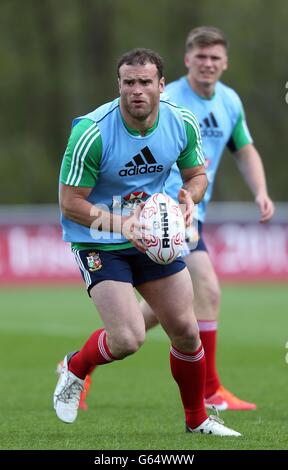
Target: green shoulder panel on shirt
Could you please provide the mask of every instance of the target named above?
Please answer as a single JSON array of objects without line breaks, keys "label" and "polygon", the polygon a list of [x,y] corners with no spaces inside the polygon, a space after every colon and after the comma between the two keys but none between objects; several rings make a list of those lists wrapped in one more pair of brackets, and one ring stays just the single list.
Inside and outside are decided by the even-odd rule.
[{"label": "green shoulder panel on shirt", "polygon": [[72,129],[62,163],[60,175],[60,183],[67,185],[85,187],[94,187],[100,171],[100,163],[102,155],[102,141],[99,129],[96,123],[89,119],[83,118]]},{"label": "green shoulder panel on shirt", "polygon": [[230,138],[227,144],[228,148],[233,152],[234,152],[238,150],[244,146],[248,144],[253,143],[253,140],[248,129],[245,118],[244,110],[242,109],[240,113],[237,121],[235,125]]},{"label": "green shoulder panel on shirt", "polygon": [[178,158],[177,163],[179,169],[184,169],[206,164],[203,154],[202,147],[202,142],[200,130],[198,122],[195,116],[189,111],[183,108],[179,108],[182,115],[184,122],[187,135],[187,145]]}]

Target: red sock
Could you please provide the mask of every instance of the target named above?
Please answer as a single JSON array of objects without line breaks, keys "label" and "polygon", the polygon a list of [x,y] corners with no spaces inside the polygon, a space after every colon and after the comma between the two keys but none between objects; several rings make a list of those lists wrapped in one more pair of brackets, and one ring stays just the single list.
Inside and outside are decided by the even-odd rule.
[{"label": "red sock", "polygon": [[111,353],[107,345],[106,338],[106,333],[105,329],[99,329],[93,333],[78,353],[77,353],[70,359],[69,366],[69,370],[81,379],[85,379],[86,375],[92,371],[97,365],[105,364],[113,361],[117,359]]},{"label": "red sock", "polygon": [[194,353],[183,353],[172,346],[170,352],[170,362],[172,374],[179,387],[181,397],[185,413],[186,424],[191,428],[195,428],[201,424],[207,417],[204,405],[205,375],[205,356],[203,347],[201,345]]},{"label": "red sock", "polygon": [[198,324],[200,332],[200,337],[205,351],[206,363],[206,379],[205,394],[205,398],[208,398],[213,395],[220,386],[220,382],[219,377],[217,372],[216,361],[216,354],[217,332],[217,321],[198,321]]}]

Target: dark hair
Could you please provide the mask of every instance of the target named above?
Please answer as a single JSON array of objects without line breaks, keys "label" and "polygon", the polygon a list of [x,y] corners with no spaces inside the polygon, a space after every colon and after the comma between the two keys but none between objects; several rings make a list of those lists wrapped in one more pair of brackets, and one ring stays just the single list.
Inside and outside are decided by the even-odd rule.
[{"label": "dark hair", "polygon": [[202,47],[220,44],[220,45],[224,46],[227,51],[228,43],[226,38],[223,32],[219,29],[215,27],[203,26],[192,29],[189,33],[186,40],[186,52],[187,52],[195,47]]},{"label": "dark hair", "polygon": [[155,64],[158,72],[159,79],[163,78],[163,60],[159,54],[149,49],[141,48],[136,48],[132,50],[125,53],[119,58],[117,66],[117,74],[119,78],[120,76],[119,71],[120,67],[124,64],[129,65],[145,65],[146,63],[150,63]]}]

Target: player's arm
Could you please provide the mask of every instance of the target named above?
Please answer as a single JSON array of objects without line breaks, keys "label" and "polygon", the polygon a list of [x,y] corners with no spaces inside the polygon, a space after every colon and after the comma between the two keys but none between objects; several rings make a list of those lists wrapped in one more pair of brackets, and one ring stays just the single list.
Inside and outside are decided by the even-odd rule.
[{"label": "player's arm", "polygon": [[102,207],[93,206],[88,199],[91,192],[97,184],[97,180],[100,172],[100,163],[102,156],[102,143],[100,133],[96,124],[87,119],[83,119],[73,128],[63,159],[60,175],[60,183],[59,200],[61,211],[66,218],[82,225],[104,231],[123,233],[125,237],[133,243],[139,250],[144,251],[140,233],[143,227],[139,224],[138,219],[139,214],[135,214],[131,217],[114,214]]},{"label": "player's arm", "polygon": [[198,123],[194,115],[188,111],[183,109],[182,113],[184,121],[187,138],[187,143],[186,147],[179,157],[177,162],[183,181],[183,187],[180,189],[178,197],[179,202],[187,206],[186,214],[184,214],[186,221],[186,225],[189,226],[192,221],[192,214],[194,203],[197,203],[201,201],[204,195],[208,185],[208,182],[204,165],[205,161],[202,150],[202,143],[200,131]]},{"label": "player's arm", "polygon": [[60,194],[59,198],[61,211],[66,218],[80,224],[88,227],[92,226],[92,224],[100,230],[105,230],[110,231],[111,227],[111,216],[110,212],[98,209],[89,202],[88,198],[93,188],[91,187],[78,187],[61,184],[60,185]]},{"label": "player's arm", "polygon": [[267,222],[272,218],[274,211],[274,205],[268,194],[267,189],[264,167],[260,155],[252,143],[245,145],[235,152],[235,158],[238,168],[242,175],[246,183],[254,196],[255,200],[260,212],[261,216],[259,220],[261,222]]},{"label": "player's arm", "polygon": [[181,174],[183,181],[183,185],[180,189],[178,195],[178,199],[180,204],[184,210],[182,210],[186,226],[186,227],[190,227],[192,223],[193,217],[194,207],[194,203],[198,203],[203,197],[208,184],[207,179],[205,172],[203,172],[204,168],[203,166],[198,166],[190,169],[185,169],[181,170]]},{"label": "player's arm", "polygon": [[197,204],[201,201],[204,196],[206,190],[208,185],[208,182],[206,174],[204,164],[198,166],[180,170],[183,182],[183,188],[188,191],[193,202]]},{"label": "player's arm", "polygon": [[239,104],[239,116],[227,146],[233,152],[238,168],[242,175],[246,183],[253,194],[261,215],[259,222],[266,222],[270,220],[274,212],[274,207],[273,203],[269,197],[267,190],[265,174],[261,158],[254,145],[246,123],[244,110],[240,101]]},{"label": "player's arm", "polygon": [[110,212],[91,204],[87,199],[93,187],[77,187],[61,184],[60,189],[60,207],[62,212],[65,217],[84,226],[91,227],[100,231],[117,232],[122,233],[140,252],[145,252],[147,248],[143,242],[143,230],[147,227],[139,222],[140,213],[142,206],[138,206],[135,211],[131,216],[121,216]]},{"label": "player's arm", "polygon": [[208,185],[208,182],[205,169],[205,159],[203,155],[201,134],[198,122],[195,116],[189,111],[183,108],[180,109],[184,122],[187,139],[187,143],[185,148],[181,153],[177,161],[177,164],[183,180],[183,188],[188,191],[193,202],[197,203],[201,201],[204,195]]},{"label": "player's arm", "polygon": [[[100,132],[96,123],[88,119],[83,119],[73,127],[62,162],[60,177],[59,200],[61,210],[64,216],[68,219],[85,226],[90,227],[97,217],[103,216],[93,206],[88,200],[89,195],[97,183],[100,169],[100,164],[102,153],[102,144]],[[107,214],[107,221],[103,215],[104,225],[108,225],[109,218]]]}]

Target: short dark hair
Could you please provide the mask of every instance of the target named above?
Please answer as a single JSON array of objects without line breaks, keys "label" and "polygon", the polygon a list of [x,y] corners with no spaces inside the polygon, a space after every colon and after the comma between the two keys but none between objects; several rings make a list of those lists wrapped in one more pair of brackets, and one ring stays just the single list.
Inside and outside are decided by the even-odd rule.
[{"label": "short dark hair", "polygon": [[215,27],[206,26],[203,26],[192,29],[189,33],[186,40],[186,52],[187,52],[195,47],[203,47],[220,44],[227,50],[228,48],[228,43],[226,38],[223,32],[219,29]]},{"label": "short dark hair", "polygon": [[132,50],[125,53],[119,58],[117,66],[117,74],[119,78],[120,76],[119,71],[120,67],[124,64],[129,65],[144,65],[147,63],[151,63],[156,65],[157,70],[159,79],[163,78],[163,60],[159,54],[149,49],[143,48],[136,48]]}]

